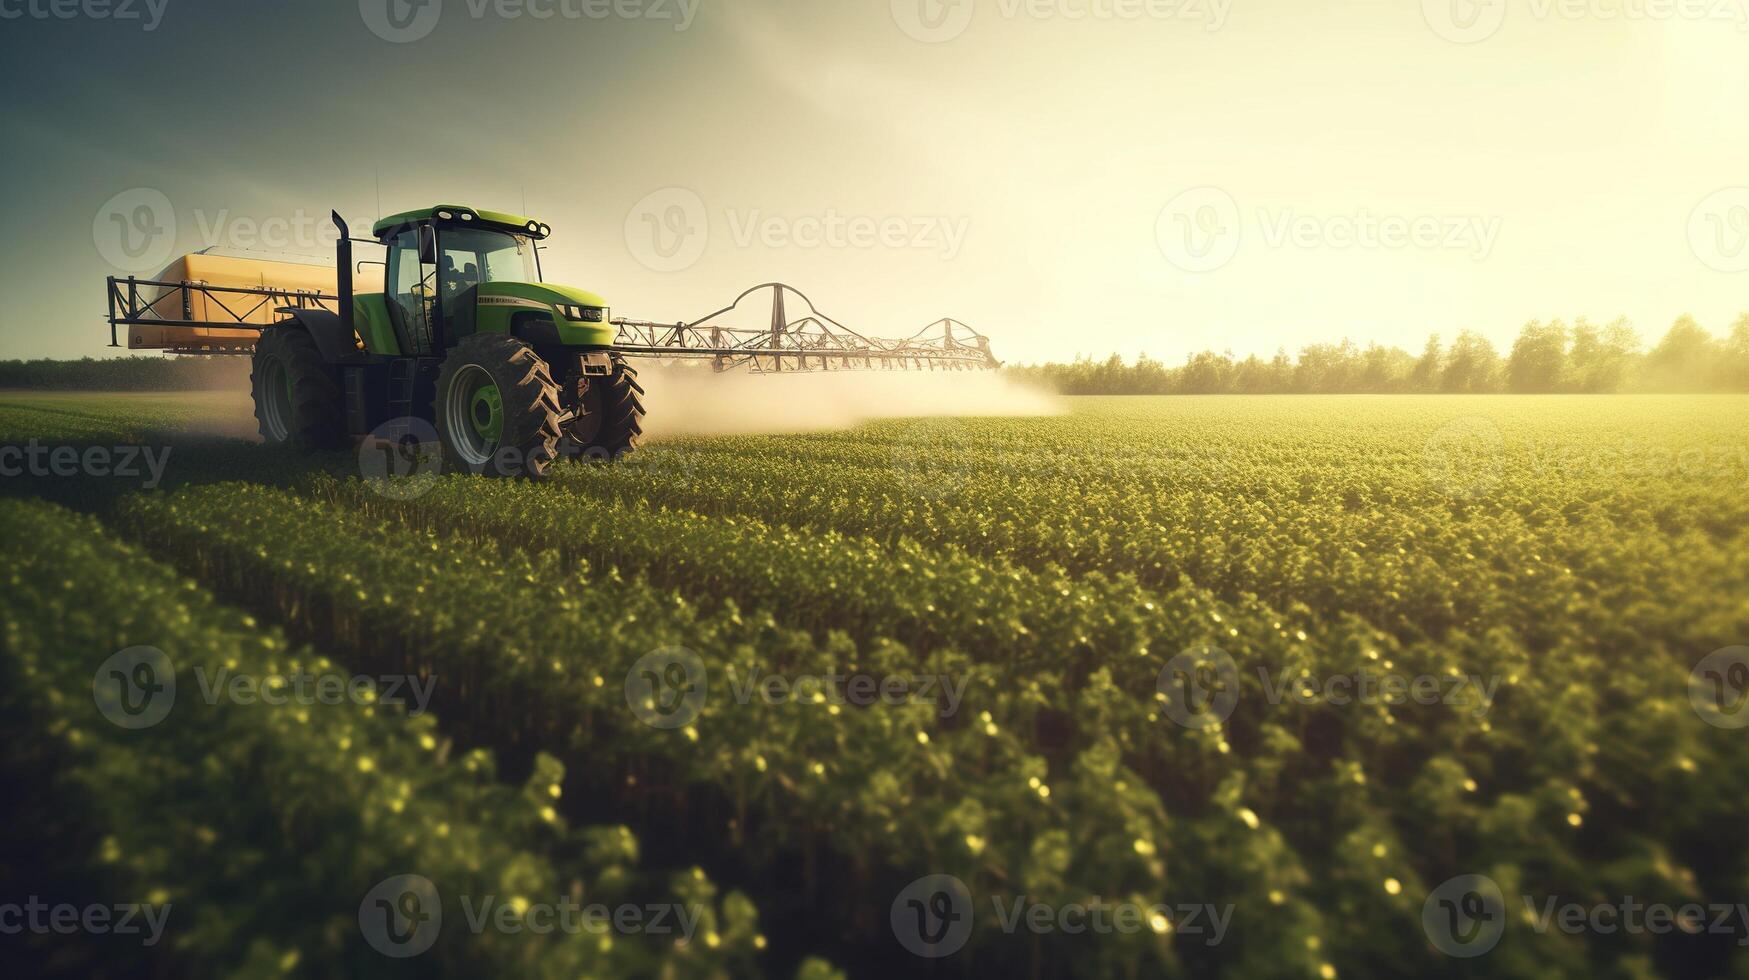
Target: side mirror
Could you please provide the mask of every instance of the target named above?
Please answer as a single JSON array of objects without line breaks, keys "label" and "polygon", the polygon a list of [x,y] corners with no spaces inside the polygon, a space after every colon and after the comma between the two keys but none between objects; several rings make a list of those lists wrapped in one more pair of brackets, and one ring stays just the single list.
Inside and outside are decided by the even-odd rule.
[{"label": "side mirror", "polygon": [[420,261],[421,265],[435,265],[437,261],[437,253],[435,229],[429,223],[418,226]]}]

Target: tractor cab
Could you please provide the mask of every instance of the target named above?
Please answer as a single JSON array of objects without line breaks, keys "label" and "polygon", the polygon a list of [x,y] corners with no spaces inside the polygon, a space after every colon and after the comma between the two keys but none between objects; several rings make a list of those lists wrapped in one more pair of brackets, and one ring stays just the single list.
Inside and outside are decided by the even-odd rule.
[{"label": "tractor cab", "polygon": [[541,274],[536,243],[550,234],[550,228],[534,219],[457,207],[440,207],[387,217],[376,224],[372,234],[386,247],[385,308],[402,351],[415,356],[430,355],[476,330],[482,286],[489,284],[541,285]]}]

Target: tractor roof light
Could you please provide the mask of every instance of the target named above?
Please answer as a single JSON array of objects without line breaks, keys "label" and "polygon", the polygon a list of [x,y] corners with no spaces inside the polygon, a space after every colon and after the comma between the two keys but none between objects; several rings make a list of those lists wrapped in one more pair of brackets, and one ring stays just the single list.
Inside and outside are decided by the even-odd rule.
[{"label": "tractor roof light", "polygon": [[471,221],[474,219],[474,215],[468,212],[464,212],[460,215],[461,221]]},{"label": "tractor roof light", "polygon": [[539,229],[539,225],[537,221],[530,220],[526,226],[528,231],[532,233],[538,233]]},{"label": "tractor roof light", "polygon": [[437,217],[442,220],[451,220],[454,216],[450,211],[444,210],[439,210],[436,214]]},{"label": "tractor roof light", "polygon": [[541,224],[539,227],[539,233],[543,238],[551,235],[551,227],[545,224]]}]

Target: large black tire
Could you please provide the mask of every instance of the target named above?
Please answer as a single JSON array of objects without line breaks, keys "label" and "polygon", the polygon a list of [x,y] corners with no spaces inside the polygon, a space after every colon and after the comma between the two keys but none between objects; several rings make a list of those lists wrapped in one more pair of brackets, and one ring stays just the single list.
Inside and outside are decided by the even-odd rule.
[{"label": "large black tire", "polygon": [[263,329],[252,358],[251,391],[261,436],[270,444],[289,444],[308,450],[342,449],[348,438],[338,372],[324,361],[314,341],[304,329],[290,326],[271,326]]},{"label": "large black tire", "polygon": [[[471,472],[494,476],[544,477],[557,453],[562,415],[558,388],[545,361],[525,342],[505,334],[476,334],[461,339],[443,361],[437,382],[432,414],[448,461]],[[490,416],[491,397],[482,395],[488,386],[497,392],[497,425],[482,424],[482,415]]]},{"label": "large black tire", "polygon": [[645,411],[643,403],[644,390],[637,380],[637,371],[616,353],[612,358],[614,369],[610,376],[590,379],[589,391],[582,399],[575,416],[565,427],[565,439],[560,451],[569,458],[616,460],[636,450],[642,436]]}]

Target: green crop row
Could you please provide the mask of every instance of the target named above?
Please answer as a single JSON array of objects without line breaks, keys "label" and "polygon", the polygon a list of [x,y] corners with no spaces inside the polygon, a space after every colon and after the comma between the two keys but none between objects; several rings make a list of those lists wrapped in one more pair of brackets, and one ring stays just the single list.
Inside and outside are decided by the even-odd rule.
[{"label": "green crop row", "polygon": [[[886,925],[859,919],[855,912],[919,873],[952,872],[986,892],[1013,892],[1060,904],[1098,894],[1152,903],[1168,892],[1163,856],[1171,831],[1156,795],[1122,766],[1114,739],[1104,739],[1074,754],[1056,772],[1005,719],[1035,715],[1057,695],[943,648],[919,658],[894,642],[858,646],[840,635],[824,643],[732,603],[705,613],[679,594],[611,570],[596,570],[553,551],[500,551],[469,537],[413,529],[352,509],[255,486],[225,485],[133,499],[120,510],[121,525],[198,577],[278,617],[298,622],[370,669],[435,675],[439,714],[457,738],[510,751],[549,750],[571,763],[577,798],[670,829],[657,839],[665,853],[698,854],[748,868],[766,915],[786,918],[765,900],[790,891],[796,916],[820,916],[823,927],[878,941]],[[840,705],[830,699],[742,700],[734,685],[773,675],[791,678],[854,674],[907,678],[923,673],[952,679],[981,710],[944,717],[934,704]],[[707,665],[710,696],[693,722],[671,730],[644,725],[628,704],[624,681],[643,655],[677,645],[696,651]],[[1171,938],[1149,931],[1102,937],[1090,951],[1056,951],[1058,961],[1088,970],[1177,963]],[[1277,869],[1261,859],[1237,879],[1263,894]],[[990,936],[983,954],[998,960],[1039,954]],[[1263,854],[1283,855],[1278,836],[1252,834]],[[525,593],[537,584],[553,601],[530,605]],[[1092,937],[1058,936],[1054,945],[1092,945]],[[1244,834],[1235,803],[1221,821]],[[792,865],[804,870],[800,883],[783,884]]]},{"label": "green crop row", "polygon": [[[702,874],[682,873],[667,887],[638,870],[638,841],[623,827],[571,828],[553,808],[566,774],[557,761],[541,755],[521,790],[498,782],[487,752],[452,753],[429,717],[374,704],[376,688],[360,688],[364,704],[309,696],[272,704],[226,695],[226,678],[346,677],[335,663],[288,643],[133,548],[109,538],[95,521],[45,504],[0,502],[0,559],[7,569],[0,610],[7,652],[1,710],[15,738],[9,769],[41,773],[46,795],[29,803],[46,815],[40,826],[26,821],[22,799],[14,838],[59,829],[58,849],[38,855],[39,886],[85,881],[92,892],[62,898],[144,905],[164,910],[162,939],[149,949],[181,975],[713,976],[748,970],[763,943],[751,903],[737,893],[722,897]],[[668,903],[698,911],[692,939],[586,930],[546,935],[468,929],[462,904],[470,897],[514,903]],[[434,947],[415,959],[391,960],[369,946],[361,930],[361,904],[378,881],[411,872],[433,881],[446,915]],[[157,648],[152,685],[175,676],[167,713],[146,728],[121,727],[96,699],[110,655],[139,645]],[[29,936],[43,962],[100,974],[111,968],[141,972],[140,945],[120,935],[90,955],[117,955],[115,964],[79,960],[63,936]],[[120,697],[166,697],[142,687]]]},{"label": "green crop row", "polygon": [[[924,649],[953,648],[1044,695],[1029,704],[996,706],[1001,725],[1023,732],[1050,761],[1106,741],[1173,814],[1173,884],[1203,894],[1231,895],[1232,845],[1185,848],[1183,840],[1208,840],[1242,808],[1288,849],[1272,861],[1254,905],[1361,906],[1374,911],[1328,927],[1358,924],[1350,936],[1323,936],[1354,959],[1378,943],[1378,924],[1413,912],[1409,898],[1468,868],[1486,866],[1500,876],[1541,890],[1636,888],[1643,894],[1687,895],[1692,874],[1670,855],[1599,870],[1586,865],[1587,848],[1652,856],[1673,841],[1688,855],[1706,854],[1737,804],[1699,772],[1734,769],[1726,743],[1686,707],[1686,671],[1659,657],[1613,663],[1570,641],[1532,656],[1508,630],[1405,644],[1349,616],[1305,634],[1256,601],[1227,603],[1187,585],[1159,594],[1096,573],[1077,580],[900,541],[887,549],[863,539],[769,527],[756,520],[614,504],[583,506],[563,488],[493,487],[444,481],[410,503],[389,503],[358,482],[326,491],[343,506],[422,528],[462,528],[483,547],[523,553],[581,555],[694,595],[759,610],[818,631],[841,627],[865,642],[889,630]],[[1225,648],[1239,667],[1241,697],[1228,724],[1203,732],[1185,731],[1166,719],[1156,694],[1159,671],[1178,652],[1210,644]],[[1438,704],[1343,704],[1318,696],[1309,705],[1267,694],[1296,680],[1386,676],[1437,684]],[[1719,897],[1733,891],[1743,868],[1702,867],[1702,890]],[[1585,829],[1593,807],[1609,816],[1601,829]],[[1575,962],[1553,942],[1554,962]],[[1532,955],[1530,973],[1551,964]]]}]

